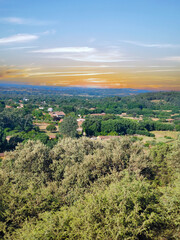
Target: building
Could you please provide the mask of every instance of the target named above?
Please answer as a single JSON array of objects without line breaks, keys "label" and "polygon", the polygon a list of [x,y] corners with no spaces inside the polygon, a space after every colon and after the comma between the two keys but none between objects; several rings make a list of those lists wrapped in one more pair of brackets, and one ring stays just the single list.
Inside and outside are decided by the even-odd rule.
[{"label": "building", "polygon": [[4,153],[0,153],[0,158],[3,159],[4,159],[5,156]]},{"label": "building", "polygon": [[12,106],[6,105],[5,108],[8,109],[12,108]]},{"label": "building", "polygon": [[84,118],[80,118],[78,119],[77,120],[78,125],[80,128],[85,120]]},{"label": "building", "polygon": [[52,139],[56,139],[56,136],[54,135],[49,135],[49,139],[52,140]]},{"label": "building", "polygon": [[48,112],[53,112],[53,108],[48,108]]},{"label": "building", "polygon": [[55,120],[59,120],[65,116],[65,113],[61,111],[56,111],[58,112],[50,112],[49,115]]},{"label": "building", "polygon": [[172,123],[174,120],[175,119],[166,119],[167,122]]},{"label": "building", "polygon": [[17,108],[20,109],[18,108],[23,108],[24,106],[21,102]]}]

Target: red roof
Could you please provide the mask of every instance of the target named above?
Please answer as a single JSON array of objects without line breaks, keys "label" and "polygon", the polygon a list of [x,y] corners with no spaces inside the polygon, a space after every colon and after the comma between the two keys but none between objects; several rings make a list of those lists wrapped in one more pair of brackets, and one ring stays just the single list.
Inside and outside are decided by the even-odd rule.
[{"label": "red roof", "polygon": [[57,137],[54,135],[49,135],[50,140],[51,139],[55,139]]},{"label": "red roof", "polygon": [[12,106],[6,105],[5,108],[12,108]]}]

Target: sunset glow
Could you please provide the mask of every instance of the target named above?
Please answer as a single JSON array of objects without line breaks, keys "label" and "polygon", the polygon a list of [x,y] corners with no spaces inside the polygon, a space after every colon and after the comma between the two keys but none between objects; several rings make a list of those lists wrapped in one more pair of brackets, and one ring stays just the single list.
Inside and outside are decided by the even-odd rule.
[{"label": "sunset glow", "polygon": [[0,37],[0,82],[7,82],[35,85],[72,86],[110,88],[130,88],[145,89],[168,90],[180,90],[180,35],[178,29],[180,23],[180,19],[179,15],[180,5],[179,1],[168,2],[154,0],[147,2],[138,0],[136,1],[119,1],[115,0],[111,1],[91,1],[87,3],[86,1],[55,1],[51,3],[48,1],[31,1],[31,4],[21,0],[14,1],[10,0],[0,0],[0,24],[1,28]]}]

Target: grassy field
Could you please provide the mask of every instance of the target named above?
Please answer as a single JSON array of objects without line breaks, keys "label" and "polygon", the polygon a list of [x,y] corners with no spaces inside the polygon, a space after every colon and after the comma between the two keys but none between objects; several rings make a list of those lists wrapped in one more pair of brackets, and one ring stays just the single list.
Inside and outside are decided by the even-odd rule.
[{"label": "grassy field", "polygon": [[158,143],[160,142],[169,143],[167,142],[172,142],[178,139],[178,137],[180,134],[180,132],[174,131],[152,131],[151,134],[152,132],[155,136],[156,137],[151,137],[139,135],[140,138],[142,138],[143,143],[150,142],[154,141]]},{"label": "grassy field", "polygon": [[51,132],[46,130],[46,127],[50,124],[48,123],[43,122],[41,123],[34,123],[34,125],[39,127],[41,132],[43,132],[47,134],[49,136],[56,136],[56,132],[57,134],[59,132],[59,128],[58,124],[55,125],[57,129],[57,131],[55,131]]}]

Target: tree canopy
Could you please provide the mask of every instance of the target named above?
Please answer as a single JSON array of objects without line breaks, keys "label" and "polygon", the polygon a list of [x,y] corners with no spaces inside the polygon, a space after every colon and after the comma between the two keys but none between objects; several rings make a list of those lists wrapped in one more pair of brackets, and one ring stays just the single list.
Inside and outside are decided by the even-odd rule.
[{"label": "tree canopy", "polygon": [[64,118],[62,123],[60,125],[60,133],[61,133],[67,137],[76,137],[77,133],[77,130],[78,126],[76,118],[71,116],[68,116]]}]

